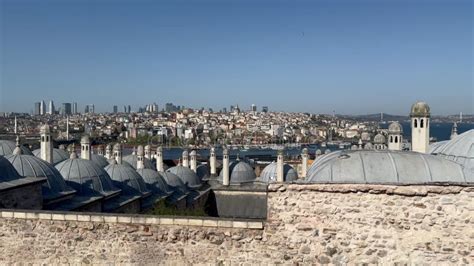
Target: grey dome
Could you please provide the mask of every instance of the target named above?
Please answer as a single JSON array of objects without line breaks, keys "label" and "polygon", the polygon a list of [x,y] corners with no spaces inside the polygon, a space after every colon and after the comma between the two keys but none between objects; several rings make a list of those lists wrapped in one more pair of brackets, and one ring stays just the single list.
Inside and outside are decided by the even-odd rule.
[{"label": "grey dome", "polygon": [[6,157],[14,167],[20,176],[25,177],[37,177],[46,178],[47,182],[43,186],[43,194],[45,198],[53,198],[60,195],[64,193],[70,193],[74,191],[69,187],[67,185],[65,181],[59,172],[56,168],[45,161],[32,155],[19,154],[17,155],[10,155]]},{"label": "grey dome", "polygon": [[311,167],[315,169],[308,177],[308,182],[319,183],[384,184],[422,184],[445,183],[462,184],[474,182],[473,176],[469,177],[465,176],[460,165],[445,159],[435,156],[413,152],[390,151],[384,150],[382,151],[346,151],[320,162],[315,162],[316,164]]},{"label": "grey dome", "polygon": [[170,172],[174,174],[180,178],[187,186],[193,188],[198,188],[202,186],[200,178],[190,169],[190,168],[179,165],[174,167],[169,168],[166,172]]},{"label": "grey dome", "polygon": [[412,105],[410,115],[412,117],[429,117],[430,115],[430,107],[424,102],[419,101]]},{"label": "grey dome", "polygon": [[91,154],[91,161],[92,161],[102,168],[105,168],[109,163],[107,159],[104,156],[96,154]]},{"label": "grey dome", "polygon": [[[277,164],[278,163],[274,162],[264,168],[264,169],[261,173],[260,180],[264,182],[276,182],[277,180]],[[285,163],[283,166],[283,177],[285,182],[289,182],[294,181],[298,179],[298,175],[294,168],[290,166],[291,165]]]},{"label": "grey dome", "polygon": [[[0,156],[3,156],[12,155],[16,147],[16,143],[14,141],[4,140],[0,140]],[[20,146],[21,149],[23,154],[28,155],[33,155],[30,150],[26,147],[24,146]]]},{"label": "grey dome", "polygon": [[90,144],[90,139],[89,135],[85,134],[87,135],[83,135],[80,141],[81,144]]},{"label": "grey dome", "polygon": [[143,179],[147,185],[147,186],[153,193],[160,194],[169,194],[172,192],[170,188],[161,174],[154,170],[150,169],[138,169],[137,171]]},{"label": "grey dome", "polygon": [[384,144],[386,142],[385,137],[381,134],[380,133],[378,134],[374,137],[374,143],[377,144]]},{"label": "grey dome", "polygon": [[114,186],[110,177],[105,170],[92,161],[83,159],[76,158],[74,159],[69,159],[58,164],[56,167],[63,177],[72,188],[76,190],[79,195],[86,196],[92,196],[98,194],[106,196],[113,193],[119,192],[120,190]]},{"label": "grey dome", "polygon": [[316,155],[322,155],[322,151],[319,149],[318,148],[315,152]]},{"label": "grey dome", "polygon": [[[237,184],[244,183],[253,182],[256,180],[256,176],[254,171],[252,167],[247,163],[242,161],[233,161],[229,166],[230,183],[233,184]],[[219,176],[219,179],[222,183],[223,177],[223,173],[222,169]]]},{"label": "grey dome", "polygon": [[449,140],[445,140],[443,141],[435,142],[431,144],[430,143],[429,149],[429,153],[432,154],[436,154],[441,150],[443,146],[449,142]]},{"label": "grey dome", "polygon": [[181,194],[186,194],[189,192],[187,187],[183,181],[176,175],[170,172],[160,172],[160,173],[169,187],[176,193]]},{"label": "grey dome", "polygon": [[339,151],[331,152],[333,153],[323,155],[316,158],[311,165],[308,170],[306,176],[309,177],[316,171],[318,166],[322,164],[324,162],[340,155],[342,151],[340,149]]},{"label": "grey dome", "polygon": [[[53,161],[54,166],[55,165],[65,160],[69,159],[69,154],[64,150],[54,148],[53,151],[52,157]],[[39,149],[37,149],[31,152],[35,156],[39,158],[41,157],[41,150]]]},{"label": "grey dome", "polygon": [[[122,163],[121,164],[132,168],[135,169],[131,164],[126,161],[122,160]],[[108,164],[107,165],[113,164],[118,162],[114,159],[116,158],[111,158],[113,159],[108,159],[107,162]]]},{"label": "grey dome", "polygon": [[196,171],[197,176],[202,180],[208,178],[210,175],[208,167],[208,165],[202,164],[200,165],[198,165]]},{"label": "grey dome", "polygon": [[388,128],[388,132],[392,134],[398,134],[403,133],[403,129],[400,123],[395,121],[390,124]]},{"label": "grey dome", "polygon": [[365,144],[364,149],[369,150],[373,149],[373,144],[369,142]]},{"label": "grey dome", "polygon": [[117,187],[121,189],[124,194],[131,195],[144,194],[149,192],[146,186],[146,184],[142,177],[131,167],[122,164],[118,164],[114,162],[113,163],[105,167],[106,172],[107,172],[113,181],[113,184]]},{"label": "grey dome", "polygon": [[10,162],[9,160],[2,156],[0,156],[0,182],[5,182],[22,178],[18,173]]},{"label": "grey dome", "polygon": [[458,163],[463,166],[465,174],[474,177],[474,129],[465,132],[448,141],[441,143],[430,151],[432,153],[444,158]]},{"label": "grey dome", "polygon": [[[135,169],[137,169],[138,154],[130,154],[126,156],[124,156],[122,160],[128,163]],[[147,158],[143,158],[144,166],[145,168],[150,169],[155,169],[155,168],[152,162]]]}]

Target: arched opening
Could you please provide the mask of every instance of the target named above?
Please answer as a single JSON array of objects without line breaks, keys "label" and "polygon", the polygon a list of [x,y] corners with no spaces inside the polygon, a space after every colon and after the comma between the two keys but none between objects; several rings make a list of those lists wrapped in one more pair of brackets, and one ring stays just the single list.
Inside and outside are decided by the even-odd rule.
[{"label": "arched opening", "polygon": [[390,136],[390,143],[393,143],[393,136]]},{"label": "arched opening", "polygon": [[418,126],[417,119],[414,119],[414,128],[417,128]]},{"label": "arched opening", "polygon": [[41,139],[42,142],[46,141],[45,140],[44,136],[42,136]]},{"label": "arched opening", "polygon": [[423,128],[424,126],[424,119],[421,119],[420,122],[420,128]]},{"label": "arched opening", "polygon": [[398,143],[398,136],[395,136],[395,143]]}]

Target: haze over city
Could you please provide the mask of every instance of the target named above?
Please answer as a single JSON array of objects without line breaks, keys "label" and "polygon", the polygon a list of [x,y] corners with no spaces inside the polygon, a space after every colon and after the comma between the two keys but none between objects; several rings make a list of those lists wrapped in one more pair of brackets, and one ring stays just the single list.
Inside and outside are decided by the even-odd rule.
[{"label": "haze over city", "polygon": [[464,0],[444,1],[220,1],[34,1],[0,0],[1,29],[0,38],[1,52],[0,63],[1,69],[0,112],[31,112],[34,102],[54,100],[58,106],[63,102],[78,102],[81,109],[86,104],[94,104],[99,112],[111,111],[113,105],[131,105],[135,108],[155,101],[162,107],[167,101],[193,108],[211,107],[216,110],[236,104],[246,108],[253,104],[267,106],[272,110],[295,112],[361,114],[384,112],[405,115],[414,101],[421,100],[431,103],[433,114],[473,113],[472,1]]}]

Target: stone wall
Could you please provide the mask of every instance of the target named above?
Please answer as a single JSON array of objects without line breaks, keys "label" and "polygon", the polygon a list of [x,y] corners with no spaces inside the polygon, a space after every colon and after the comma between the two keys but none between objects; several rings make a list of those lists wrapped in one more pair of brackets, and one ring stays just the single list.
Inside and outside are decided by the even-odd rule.
[{"label": "stone wall", "polygon": [[474,247],[474,189],[470,187],[417,187],[326,185],[282,185],[276,184],[269,187],[268,202],[268,220],[263,223],[258,221],[200,218],[135,216],[117,215],[1,211],[0,223],[0,265],[11,262],[80,263],[105,263],[109,262],[126,263],[216,263],[225,262],[254,264],[283,263],[287,264],[302,263],[379,263],[468,264],[474,264],[474,255],[471,251]]}]

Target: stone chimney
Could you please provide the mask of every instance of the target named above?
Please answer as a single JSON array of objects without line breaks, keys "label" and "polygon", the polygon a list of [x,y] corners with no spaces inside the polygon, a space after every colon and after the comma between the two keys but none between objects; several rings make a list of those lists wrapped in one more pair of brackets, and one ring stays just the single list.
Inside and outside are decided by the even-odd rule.
[{"label": "stone chimney", "polygon": [[230,185],[230,181],[229,164],[229,156],[228,152],[227,147],[224,147],[223,152],[223,167],[222,171],[223,175],[223,184],[224,186],[228,186]]},{"label": "stone chimney", "polygon": [[284,169],[283,150],[278,150],[277,159],[277,182],[284,182]]},{"label": "stone chimney", "polygon": [[216,157],[215,148],[213,147],[211,147],[210,152],[210,174],[211,176],[215,176],[217,175],[216,166]]},{"label": "stone chimney", "polygon": [[306,148],[305,147],[302,151],[301,158],[302,156],[302,165],[301,169],[302,177],[305,178],[306,178],[308,165],[308,149]]},{"label": "stone chimney", "polygon": [[41,127],[40,132],[40,154],[41,159],[45,160],[46,162],[51,163],[53,162],[53,157],[52,159],[53,153],[53,147],[49,125],[46,124]]},{"label": "stone chimney", "polygon": [[81,139],[81,159],[90,160],[91,158],[91,148],[90,139],[88,135],[84,135]]},{"label": "stone chimney", "polygon": [[164,171],[163,156],[162,148],[160,145],[157,149],[156,156],[156,164],[157,170],[158,172],[162,172]]},{"label": "stone chimney", "polygon": [[186,150],[184,150],[182,154],[182,165],[185,167],[189,167],[189,158],[188,151]]},{"label": "stone chimney", "polygon": [[144,149],[142,145],[139,145],[137,149],[137,169],[144,169]]},{"label": "stone chimney", "polygon": [[190,154],[190,167],[192,171],[196,173],[197,171],[197,154],[195,150],[192,150]]}]

